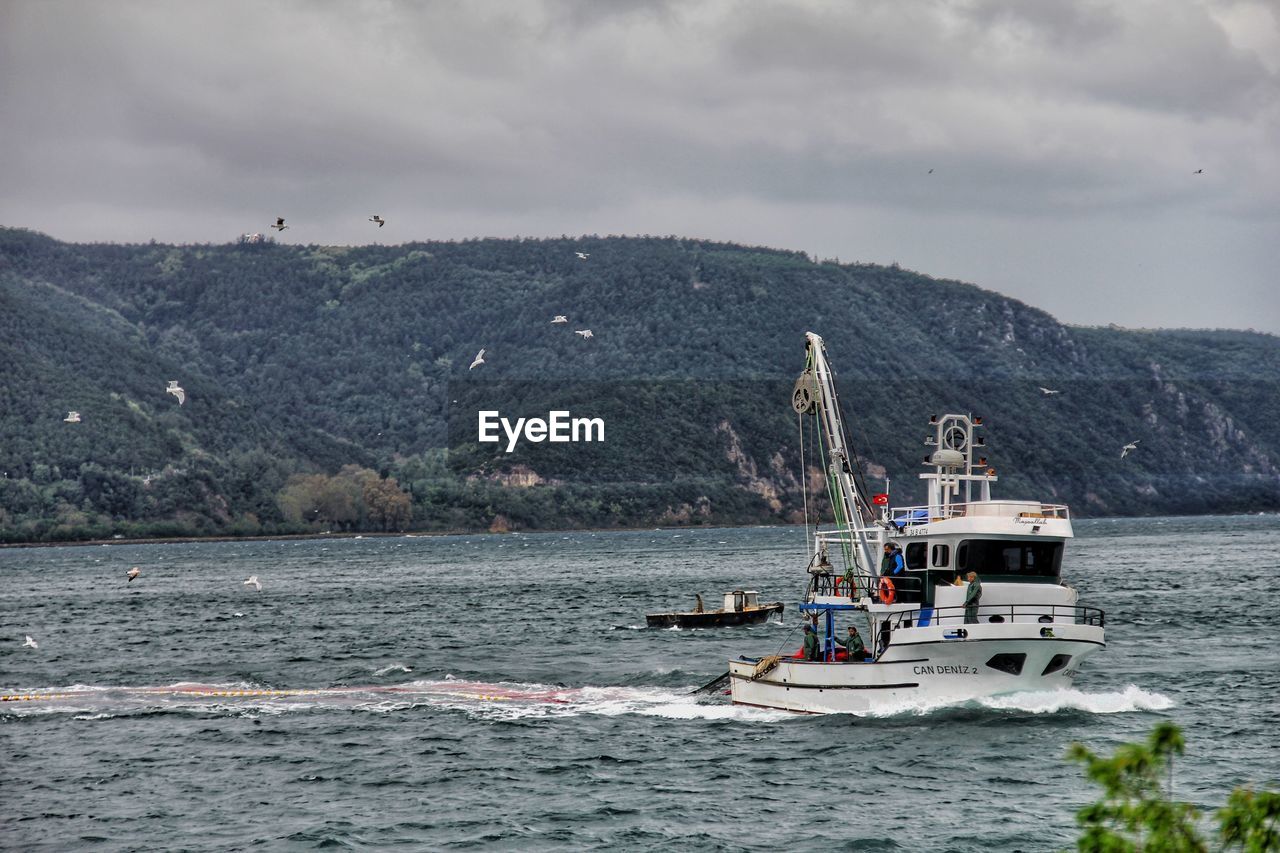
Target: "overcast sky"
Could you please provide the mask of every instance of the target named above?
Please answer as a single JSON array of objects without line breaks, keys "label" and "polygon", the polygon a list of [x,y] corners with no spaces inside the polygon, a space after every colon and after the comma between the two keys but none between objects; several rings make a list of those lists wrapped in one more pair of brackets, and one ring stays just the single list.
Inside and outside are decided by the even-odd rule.
[{"label": "overcast sky", "polygon": [[[282,242],[355,243],[490,236],[585,234],[673,234],[783,247],[843,261],[892,262],[939,277],[958,278],[1020,298],[1070,323],[1248,328],[1280,333],[1280,0],[934,0],[828,0],[824,2],[650,2],[643,0],[511,0],[507,2],[121,2],[0,0],[0,225],[30,227],[64,240],[223,242],[287,216]],[[389,220],[381,231],[366,219],[376,212]]]}]

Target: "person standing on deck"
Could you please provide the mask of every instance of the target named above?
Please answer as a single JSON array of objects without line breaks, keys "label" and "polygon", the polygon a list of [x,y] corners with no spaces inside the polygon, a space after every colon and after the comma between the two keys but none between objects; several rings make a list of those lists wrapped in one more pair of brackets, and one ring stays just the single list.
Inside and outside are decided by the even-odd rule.
[{"label": "person standing on deck", "polygon": [[977,613],[982,593],[981,584],[975,571],[970,571],[967,576],[968,586],[964,602],[965,610],[964,624],[974,624],[978,622]]},{"label": "person standing on deck", "polygon": [[865,644],[856,628],[852,625],[848,627],[848,636],[843,639],[837,639],[837,642],[844,646],[848,655],[847,660],[860,662],[864,660],[866,656],[866,649]]},{"label": "person standing on deck", "polygon": [[821,660],[820,642],[815,627],[806,621],[804,628],[804,633],[803,658],[808,661],[817,661]]},{"label": "person standing on deck", "polygon": [[884,549],[880,569],[881,576],[894,575],[900,574],[906,568],[901,550],[897,544],[892,542],[885,542]]}]

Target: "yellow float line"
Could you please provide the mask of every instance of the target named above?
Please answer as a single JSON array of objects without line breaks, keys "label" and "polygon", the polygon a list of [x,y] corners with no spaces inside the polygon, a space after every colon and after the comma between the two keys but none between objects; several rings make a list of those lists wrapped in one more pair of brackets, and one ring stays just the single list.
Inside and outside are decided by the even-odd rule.
[{"label": "yellow float line", "polygon": [[0,702],[34,701],[56,699],[71,698],[79,695],[74,693],[48,693],[46,694],[14,694],[0,695]]}]

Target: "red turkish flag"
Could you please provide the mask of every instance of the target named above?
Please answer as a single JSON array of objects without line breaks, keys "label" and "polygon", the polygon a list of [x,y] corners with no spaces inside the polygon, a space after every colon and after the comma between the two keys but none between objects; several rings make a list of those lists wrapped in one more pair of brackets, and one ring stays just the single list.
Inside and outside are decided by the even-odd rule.
[{"label": "red turkish flag", "polygon": [[881,493],[873,496],[872,503],[878,506],[887,506],[889,503],[889,495],[886,493]]}]

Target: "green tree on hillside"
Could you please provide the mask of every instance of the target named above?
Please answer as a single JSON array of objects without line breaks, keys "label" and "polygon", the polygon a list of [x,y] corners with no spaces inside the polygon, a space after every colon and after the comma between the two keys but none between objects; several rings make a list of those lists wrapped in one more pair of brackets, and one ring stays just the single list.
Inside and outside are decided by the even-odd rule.
[{"label": "green tree on hillside", "polygon": [[383,478],[372,470],[354,465],[346,465],[333,477],[322,474],[295,475],[289,479],[277,498],[281,512],[288,521],[299,524],[320,525],[342,529],[362,529],[366,524],[383,531],[404,529],[412,517],[409,495],[402,491],[394,478]]}]

